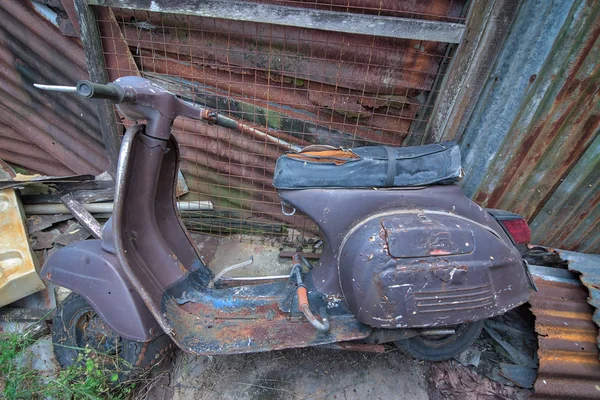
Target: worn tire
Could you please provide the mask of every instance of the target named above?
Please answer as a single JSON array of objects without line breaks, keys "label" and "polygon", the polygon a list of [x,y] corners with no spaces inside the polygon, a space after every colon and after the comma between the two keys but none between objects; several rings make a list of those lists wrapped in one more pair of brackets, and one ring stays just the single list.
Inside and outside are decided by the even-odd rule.
[{"label": "worn tire", "polygon": [[484,321],[478,321],[460,325],[460,326],[454,334],[439,340],[435,340],[422,336],[417,336],[394,342],[397,346],[409,355],[421,360],[430,361],[441,361],[453,358],[469,348],[479,336],[484,325]]},{"label": "worn tire", "polygon": [[[63,369],[70,366],[78,360],[80,352],[85,357],[83,349],[87,347],[105,354],[110,354],[116,356],[118,351],[119,362],[118,375],[121,382],[129,380],[142,373],[163,360],[172,356],[175,346],[168,336],[164,334],[148,342],[139,342],[123,338],[117,335],[108,328],[87,301],[78,294],[72,292],[57,308],[53,318],[52,333],[53,348],[56,359]],[[92,343],[85,331],[86,327],[91,325],[90,321],[102,329],[105,333],[97,343]],[[114,368],[114,365],[107,365],[106,369]],[[85,323],[81,323],[83,318],[87,319]]]}]

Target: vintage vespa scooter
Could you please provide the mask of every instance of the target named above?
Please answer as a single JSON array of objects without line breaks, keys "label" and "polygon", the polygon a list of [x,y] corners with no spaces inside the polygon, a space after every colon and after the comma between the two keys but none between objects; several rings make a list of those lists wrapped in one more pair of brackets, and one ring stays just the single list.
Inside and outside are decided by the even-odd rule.
[{"label": "vintage vespa scooter", "polygon": [[266,282],[258,279],[227,286],[217,280],[201,259],[177,214],[174,192],[179,160],[178,146],[170,127],[178,115],[236,129],[236,121],[210,110],[196,107],[149,81],[138,77],[123,77],[108,85],[80,81],[75,90],[81,97],[111,99],[128,119],[147,122],[128,129],[123,139],[118,166],[114,213],[103,229],[103,240],[88,240],[63,247],[46,260],[41,277],[74,291],[55,313],[53,332],[56,355],[63,366],[75,361],[78,347],[88,346],[103,352],[116,351],[135,368],[146,367],[175,345],[187,352],[204,355],[256,352],[348,342],[371,344],[394,342],[414,357],[430,360],[448,359],[467,348],[479,335],[484,320],[503,313],[527,301],[530,285],[526,266],[514,244],[528,241],[529,228],[521,217],[507,212],[488,212],[469,200],[455,182],[461,173],[459,148],[451,143],[401,148],[375,146],[348,150],[312,145],[301,152],[286,154],[278,160],[274,183],[286,208],[296,208],[315,220],[326,242],[320,260],[315,266],[298,255],[293,258],[288,279]]}]

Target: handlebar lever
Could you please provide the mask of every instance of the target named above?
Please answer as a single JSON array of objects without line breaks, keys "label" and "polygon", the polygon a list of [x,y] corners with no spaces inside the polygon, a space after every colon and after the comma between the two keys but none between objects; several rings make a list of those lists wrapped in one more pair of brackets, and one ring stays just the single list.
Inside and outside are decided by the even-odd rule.
[{"label": "handlebar lever", "polygon": [[74,86],[45,85],[41,84],[34,84],[34,87],[43,90],[67,93],[76,93],[85,98],[107,99],[116,103],[120,103],[124,101],[125,97],[125,92],[123,88],[113,83],[105,84],[94,83],[86,80],[81,80]]},{"label": "handlebar lever", "polygon": [[35,83],[34,86],[35,87],[42,90],[59,92],[70,93],[76,93],[77,91],[77,87],[75,86],[67,86],[53,85],[49,85],[39,84]]}]

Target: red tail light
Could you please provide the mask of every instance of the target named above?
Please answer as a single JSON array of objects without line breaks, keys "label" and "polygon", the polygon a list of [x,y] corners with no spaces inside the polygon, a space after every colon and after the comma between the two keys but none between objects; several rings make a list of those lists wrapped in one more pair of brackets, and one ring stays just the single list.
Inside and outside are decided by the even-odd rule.
[{"label": "red tail light", "polygon": [[525,219],[514,219],[498,220],[503,226],[505,230],[509,233],[513,240],[514,244],[525,244],[530,243],[531,239],[531,231]]}]

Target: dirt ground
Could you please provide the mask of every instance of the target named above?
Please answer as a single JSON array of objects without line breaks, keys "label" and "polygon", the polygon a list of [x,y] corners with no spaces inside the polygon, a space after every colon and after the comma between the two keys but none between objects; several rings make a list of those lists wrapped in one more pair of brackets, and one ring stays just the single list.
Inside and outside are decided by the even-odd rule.
[{"label": "dirt ground", "polygon": [[[243,355],[204,357],[179,353],[174,361],[174,368],[170,378],[169,388],[165,392],[165,398],[170,397],[174,400],[193,399],[343,399],[390,399],[395,398],[418,399],[428,399],[425,375],[425,364],[405,355],[394,347],[390,347],[388,352],[380,354],[316,348],[298,349]],[[291,260],[279,259],[279,248],[276,243],[250,242],[233,237],[219,238],[202,235],[193,235],[204,260],[215,273],[231,265],[244,261],[253,256],[253,264],[231,272],[229,276],[249,276],[287,274],[291,268]]]},{"label": "dirt ground", "polygon": [[384,354],[342,351],[327,349],[307,348],[254,354],[211,357],[198,357],[181,354],[176,359],[170,385],[173,400],[194,399],[237,399],[241,400],[274,399],[391,399],[397,398],[412,399],[428,399],[424,363],[415,360],[394,349]]}]

